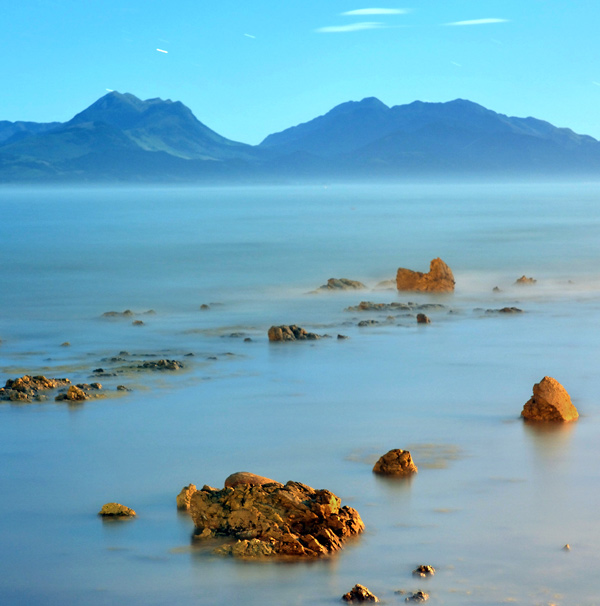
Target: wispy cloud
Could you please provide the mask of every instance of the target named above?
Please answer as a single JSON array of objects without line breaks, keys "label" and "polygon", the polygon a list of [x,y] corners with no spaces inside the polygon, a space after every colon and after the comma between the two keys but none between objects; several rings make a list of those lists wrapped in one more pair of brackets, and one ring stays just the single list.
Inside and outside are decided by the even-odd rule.
[{"label": "wispy cloud", "polygon": [[480,19],[460,21],[443,24],[449,26],[463,26],[482,25],[500,23],[505,23],[510,20],[499,18],[483,18],[485,19]]},{"label": "wispy cloud", "polygon": [[254,39],[256,38],[256,36],[246,33],[245,32],[244,36],[249,38]]},{"label": "wispy cloud", "polygon": [[386,27],[384,23],[378,22],[361,22],[353,24],[340,26],[328,26],[319,28],[314,31],[321,33],[337,33],[352,32],[364,30],[378,29]]},{"label": "wispy cloud", "polygon": [[346,16],[353,16],[376,15],[392,15],[405,14],[409,12],[409,9],[401,9],[379,8],[366,8],[362,9],[358,9],[345,12],[341,13],[341,15]]},{"label": "wispy cloud", "polygon": [[158,48],[155,50],[161,53],[168,54],[168,51],[167,50],[163,50],[163,49]]}]

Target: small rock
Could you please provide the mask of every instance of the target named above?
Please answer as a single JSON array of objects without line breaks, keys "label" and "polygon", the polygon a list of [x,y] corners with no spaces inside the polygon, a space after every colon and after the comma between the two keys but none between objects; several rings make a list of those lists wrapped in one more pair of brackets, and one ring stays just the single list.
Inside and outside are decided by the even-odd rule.
[{"label": "small rock", "polygon": [[246,337],[245,339],[244,337],[244,342],[249,343],[247,342],[252,342],[252,339],[250,337]]},{"label": "small rock", "polygon": [[516,286],[517,285],[531,285],[536,283],[538,281],[534,279],[534,278],[523,275],[515,281]]},{"label": "small rock", "polygon": [[430,324],[431,322],[430,318],[426,315],[422,313],[418,313],[420,314],[417,314],[417,323],[422,324]]},{"label": "small rock", "polygon": [[176,496],[177,509],[184,510],[189,510],[190,505],[191,497],[197,490],[197,488],[194,484],[190,484],[187,486],[183,487],[179,494]]},{"label": "small rock", "polygon": [[379,323],[379,321],[371,319],[369,320],[363,320],[358,323],[359,328],[360,327],[364,327],[378,325]]},{"label": "small rock", "polygon": [[496,293],[501,292],[501,289],[497,286],[496,286],[491,290]]},{"label": "small rock", "polygon": [[134,326],[143,326],[144,324],[144,322],[140,320],[136,320],[132,322],[133,327]]},{"label": "small rock", "polygon": [[61,347],[69,347],[71,345],[70,342],[66,341],[60,344]]},{"label": "small rock", "polygon": [[268,331],[268,335],[269,341],[275,342],[280,341],[313,340],[321,338],[317,334],[308,332],[304,329],[295,325],[282,325],[278,326],[271,326]]},{"label": "small rock", "polygon": [[138,368],[146,369],[159,370],[177,370],[182,369],[184,365],[180,362],[176,360],[162,359],[157,361],[147,361],[138,366]]},{"label": "small rock", "polygon": [[119,391],[131,391],[130,389],[123,385],[119,385],[115,388]]},{"label": "small rock", "polygon": [[340,334],[338,334],[337,337],[338,340],[344,340],[349,338],[348,336]]},{"label": "small rock", "polygon": [[378,460],[373,468],[373,472],[376,473],[386,475],[407,475],[417,473],[418,470],[412,459],[410,452],[399,449],[392,449]]},{"label": "small rock", "polygon": [[563,551],[569,551],[571,550],[571,546],[569,544],[565,544],[563,548],[562,547]]},{"label": "small rock", "polygon": [[59,394],[55,397],[55,401],[83,401],[89,399],[89,397],[84,390],[79,387],[75,385],[71,385],[66,393]]},{"label": "small rock", "polygon": [[114,502],[104,504],[98,515],[102,516],[111,517],[129,517],[136,516],[136,512],[130,508]]},{"label": "small rock", "polygon": [[200,306],[200,310],[207,311],[205,310],[210,310],[210,306],[207,304],[203,304]]},{"label": "small rock", "polygon": [[410,596],[405,599],[406,602],[424,602],[428,600],[430,595],[425,592],[419,590]]},{"label": "small rock", "polygon": [[356,584],[349,592],[343,595],[341,599],[347,602],[355,603],[356,602],[379,602],[379,599],[366,587],[360,584]]},{"label": "small rock", "polygon": [[135,315],[131,310],[127,309],[122,312],[113,311],[103,312],[102,317],[112,318],[117,317],[129,317]]},{"label": "small rock", "polygon": [[367,288],[364,284],[358,281],[351,280],[344,278],[338,279],[330,278],[326,284],[321,286],[318,290],[363,290]]},{"label": "small rock", "polygon": [[417,576],[425,578],[426,577],[435,575],[435,568],[429,565],[419,565],[416,569],[412,571],[413,576]]},{"label": "small rock", "polygon": [[521,415],[526,421],[557,421],[566,422],[575,421],[579,415],[577,410],[572,403],[569,395],[563,386],[553,378],[546,376],[538,383],[533,386],[533,396],[524,406]]}]

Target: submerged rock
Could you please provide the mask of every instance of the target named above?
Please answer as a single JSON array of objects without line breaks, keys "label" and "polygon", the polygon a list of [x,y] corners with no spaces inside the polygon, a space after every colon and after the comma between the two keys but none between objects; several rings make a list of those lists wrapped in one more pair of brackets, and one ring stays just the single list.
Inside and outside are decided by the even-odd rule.
[{"label": "submerged rock", "polygon": [[374,473],[386,475],[409,475],[417,472],[418,470],[412,459],[410,452],[405,450],[397,449],[393,449],[381,457],[375,464],[373,468]]},{"label": "submerged rock", "polygon": [[334,552],[341,548],[344,540],[363,531],[364,525],[357,511],[347,506],[342,507],[339,498],[328,490],[317,490],[298,482],[289,481],[285,486],[277,483],[258,484],[240,484],[220,490],[206,486],[192,494],[190,502],[190,512],[195,525],[195,538],[228,537],[237,539],[237,543],[219,548],[218,553],[241,557],[287,556],[318,557]]},{"label": "submerged rock", "polygon": [[431,322],[430,318],[426,315],[422,313],[418,313],[420,314],[417,314],[417,323],[422,324],[430,324]]},{"label": "submerged rock", "polygon": [[425,592],[419,590],[410,596],[405,599],[406,602],[424,602],[428,600],[430,595]]},{"label": "submerged rock", "polygon": [[536,283],[538,281],[534,279],[534,278],[523,275],[515,281],[516,286],[517,285],[531,285]]},{"label": "submerged rock", "polygon": [[268,335],[269,341],[275,342],[282,341],[311,340],[315,340],[321,338],[320,336],[314,333],[307,332],[306,330],[296,325],[281,325],[279,326],[271,326],[268,331]]},{"label": "submerged rock", "polygon": [[127,309],[122,312],[114,311],[103,312],[102,317],[108,318],[125,317],[130,317],[135,315],[133,311]]},{"label": "submerged rock", "polygon": [[439,258],[435,258],[430,263],[430,270],[427,274],[403,268],[398,268],[396,279],[396,285],[398,290],[403,291],[431,292],[453,292],[456,284],[451,270],[448,265]]},{"label": "submerged rock", "polygon": [[528,402],[524,405],[521,415],[525,420],[532,421],[554,421],[567,422],[576,420],[579,415],[577,410],[571,401],[571,399],[565,388],[557,381],[554,378],[546,376],[538,383],[533,386],[533,395]]},{"label": "submerged rock", "polygon": [[487,309],[485,313],[488,314],[498,313],[509,314],[516,314],[523,313],[523,310],[519,308],[515,307],[502,307],[504,308],[496,309]]},{"label": "submerged rock", "polygon": [[71,383],[68,378],[49,379],[42,375],[33,376],[29,375],[25,375],[15,379],[10,379],[6,381],[4,388],[0,388],[0,400],[19,402],[30,402],[33,400],[39,400],[42,396],[41,392],[58,388]]},{"label": "submerged rock", "polygon": [[184,367],[183,363],[176,360],[163,359],[156,361],[146,361],[137,367],[141,369],[160,370],[178,370]]},{"label": "submerged rock", "polygon": [[351,280],[344,278],[336,279],[331,277],[326,284],[319,287],[318,291],[327,290],[329,291],[334,290],[363,290],[368,288],[364,284],[358,281]]},{"label": "submerged rock", "polygon": [[379,599],[366,587],[360,584],[356,584],[349,592],[343,595],[341,599],[347,602],[353,603],[364,602],[379,602]]},{"label": "submerged rock", "polygon": [[136,512],[130,508],[114,502],[104,504],[98,515],[106,517],[131,517],[136,516]]}]

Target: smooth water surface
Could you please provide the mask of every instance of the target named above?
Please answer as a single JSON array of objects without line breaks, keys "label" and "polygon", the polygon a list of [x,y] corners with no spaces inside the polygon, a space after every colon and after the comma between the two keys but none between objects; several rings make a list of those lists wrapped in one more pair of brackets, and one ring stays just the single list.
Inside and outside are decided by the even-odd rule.
[{"label": "smooth water surface", "polygon": [[[0,402],[0,602],[10,604],[164,604],[179,600],[200,604],[333,604],[356,583],[362,583],[388,603],[405,603],[396,590],[428,590],[432,603],[448,605],[536,604],[600,604],[600,583],[593,572],[600,567],[598,504],[600,497],[600,380],[597,370],[600,353],[600,185],[586,183],[562,185],[429,185],[174,189],[0,190],[0,282],[0,382],[28,373],[90,382],[96,367],[118,368],[107,360],[125,351],[127,361],[174,357],[186,365],[177,373],[129,372],[101,379],[108,397],[70,406],[52,401],[21,405]],[[261,563],[221,559],[191,545],[192,521],[175,509],[175,496],[185,484],[222,486],[225,476],[239,469],[329,489],[359,511],[368,530],[336,556],[315,562]],[[535,383],[548,374],[565,385],[582,417],[572,425],[548,428],[524,425],[518,417]],[[435,297],[372,288],[394,276],[399,265],[427,272],[430,259],[440,256],[452,267],[457,283],[454,295]],[[392,448],[409,448],[420,470],[410,481],[389,481],[370,473],[375,459]],[[417,325],[413,315],[343,311],[361,301],[439,303],[445,307],[429,312],[431,325]],[[272,324],[294,324],[334,338],[310,342],[269,344],[266,334]],[[104,522],[95,515],[108,500],[122,502],[139,512],[135,521]],[[307,294],[332,277],[361,280],[369,291]],[[438,569],[432,580],[416,580],[410,572],[422,562]],[[103,312],[133,309],[134,317],[103,319]],[[523,274],[537,278],[537,284],[520,288],[513,283]],[[523,314],[485,313],[507,306],[520,307]],[[361,319],[376,319],[380,324],[359,328]],[[116,384],[125,384],[131,392],[116,392]]]}]

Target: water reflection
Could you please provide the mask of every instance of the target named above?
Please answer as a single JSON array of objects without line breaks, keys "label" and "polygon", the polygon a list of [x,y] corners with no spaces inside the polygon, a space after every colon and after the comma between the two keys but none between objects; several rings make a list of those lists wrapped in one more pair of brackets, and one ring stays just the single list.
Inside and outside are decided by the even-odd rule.
[{"label": "water reflection", "polygon": [[547,422],[529,422],[523,421],[524,433],[527,437],[534,454],[534,462],[540,471],[551,469],[554,471],[567,470],[570,466],[571,439],[576,429],[577,423]]}]

